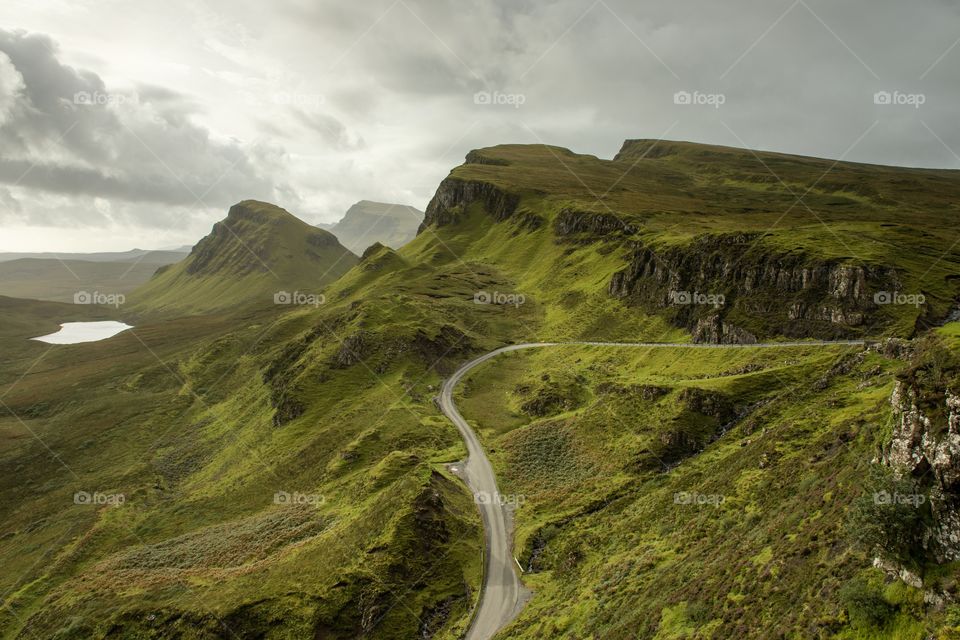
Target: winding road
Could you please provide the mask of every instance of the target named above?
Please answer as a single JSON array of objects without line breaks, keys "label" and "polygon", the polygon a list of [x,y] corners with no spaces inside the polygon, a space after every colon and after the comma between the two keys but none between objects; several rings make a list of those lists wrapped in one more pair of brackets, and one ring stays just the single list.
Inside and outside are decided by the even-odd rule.
[{"label": "winding road", "polygon": [[517,564],[512,553],[511,515],[501,503],[495,473],[478,437],[458,411],[453,400],[453,391],[466,374],[475,367],[501,354],[518,350],[556,346],[591,346],[637,348],[686,348],[709,349],[803,347],[813,346],[865,346],[865,341],[804,341],[734,345],[724,344],[584,342],[549,342],[517,344],[499,348],[466,363],[444,382],[439,398],[440,409],[456,426],[464,440],[468,451],[468,460],[453,466],[475,496],[483,521],[485,537],[484,571],[480,600],[464,640],[489,640],[517,616],[529,594],[516,573]]}]

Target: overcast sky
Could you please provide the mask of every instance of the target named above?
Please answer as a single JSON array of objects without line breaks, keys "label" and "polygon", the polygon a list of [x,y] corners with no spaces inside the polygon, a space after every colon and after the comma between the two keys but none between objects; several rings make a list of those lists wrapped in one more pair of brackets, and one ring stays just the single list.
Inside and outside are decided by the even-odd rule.
[{"label": "overcast sky", "polygon": [[355,200],[373,199],[425,207],[440,180],[470,149],[502,143],[551,143],[609,159],[627,137],[681,139],[886,164],[960,168],[957,108],[960,97],[960,5],[954,0],[707,0],[466,0],[164,0],[3,0],[0,4],[0,251],[72,251],[163,247],[195,242],[234,202],[248,198],[271,200],[310,222],[336,221]]}]

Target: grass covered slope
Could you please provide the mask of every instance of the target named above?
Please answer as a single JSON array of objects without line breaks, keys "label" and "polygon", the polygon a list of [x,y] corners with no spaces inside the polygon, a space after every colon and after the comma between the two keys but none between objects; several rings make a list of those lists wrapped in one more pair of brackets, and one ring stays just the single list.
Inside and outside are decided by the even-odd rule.
[{"label": "grass covered slope", "polygon": [[210,234],[195,246],[187,259],[175,265],[161,269],[151,281],[130,296],[133,309],[140,312],[198,313],[252,305],[273,304],[275,294],[281,292],[317,295],[321,288],[349,270],[358,258],[342,246],[331,233],[311,226],[275,205],[247,200],[231,207],[227,218],[217,223]]},{"label": "grass covered slope", "polygon": [[[680,341],[706,337],[786,335],[785,311],[796,306],[798,335],[913,333],[924,309],[857,306],[896,269],[901,282],[930,279],[932,319],[954,294],[939,265],[921,275],[901,253],[864,263],[815,245],[799,219],[757,238],[750,270],[730,269],[730,302],[719,311],[668,306],[661,296],[670,286],[697,286],[701,266],[722,265],[738,224],[753,233],[787,197],[776,187],[719,183],[706,162],[664,156],[606,161],[546,147],[500,147],[473,153],[439,189],[420,235],[398,251],[377,243],[358,258],[280,209],[260,203],[242,202],[184,262],[166,269],[137,294],[137,327],[103,343],[52,348],[18,343],[32,318],[64,309],[22,310],[17,331],[0,335],[4,353],[17,353],[0,370],[0,394],[11,411],[0,414],[0,592],[8,594],[0,614],[0,638],[84,638],[458,638],[468,623],[480,580],[481,525],[472,499],[444,467],[465,455],[460,438],[431,400],[444,376],[472,356],[512,342],[550,340]],[[889,421],[891,374],[899,365],[885,356],[811,347],[801,349],[681,352],[574,348],[498,359],[472,375],[460,407],[487,443],[505,494],[525,496],[517,517],[517,551],[537,595],[504,637],[657,637],[854,634],[842,591],[857,578],[876,582],[867,557],[838,532]],[[884,594],[885,626],[918,629],[914,590]],[[273,293],[281,290],[323,294],[323,305],[273,306]],[[768,268],[787,283],[774,306],[767,280],[746,292],[739,285]],[[762,173],[743,151],[716,171]],[[125,498],[121,504],[75,502],[76,492]],[[713,504],[673,502],[680,492],[724,497]],[[803,266],[782,252],[795,230]],[[884,243],[909,231],[875,224]],[[940,220],[949,204],[930,198],[930,217]],[[618,212],[588,208],[593,191]],[[875,201],[863,224],[887,219]],[[807,289],[789,284],[809,266]],[[920,226],[939,244],[946,231]]]},{"label": "grass covered slope", "polygon": [[[613,162],[543,145],[505,145],[474,151],[442,184],[428,210],[421,232],[459,223],[475,205],[487,212],[491,223],[505,224],[517,236],[546,228],[550,241],[574,247],[602,243],[619,266],[603,275],[602,289],[608,294],[654,312],[705,340],[728,337],[768,338],[777,335],[834,337],[885,334],[908,335],[941,319],[954,307],[959,285],[955,276],[960,258],[952,245],[960,193],[960,172],[890,168],[684,143],[628,141]],[[724,305],[676,304],[671,291],[724,296]]]},{"label": "grass covered slope", "polygon": [[[562,347],[500,356],[469,375],[457,405],[484,438],[499,476],[501,493],[516,503],[516,551],[535,596],[503,638],[624,638],[923,638],[946,625],[944,609],[922,607],[924,592],[882,577],[848,530],[851,506],[863,495],[871,460],[890,435],[892,375],[905,365],[878,353],[849,348],[701,350]],[[939,568],[937,581],[956,569]],[[863,617],[865,605],[881,615]]]},{"label": "grass covered slope", "polygon": [[[101,638],[116,637],[410,638],[420,634],[453,640],[464,626],[479,585],[481,526],[469,494],[437,463],[461,456],[456,430],[436,417],[429,393],[436,356],[416,340],[407,352],[392,351],[389,363],[355,359],[346,344],[358,321],[348,301],[328,307],[187,318],[145,323],[113,340],[41,352],[35,362],[24,361],[5,378],[2,430],[0,501],[2,584],[6,605],[0,614],[1,637]],[[77,492],[104,498],[77,502]]]}]

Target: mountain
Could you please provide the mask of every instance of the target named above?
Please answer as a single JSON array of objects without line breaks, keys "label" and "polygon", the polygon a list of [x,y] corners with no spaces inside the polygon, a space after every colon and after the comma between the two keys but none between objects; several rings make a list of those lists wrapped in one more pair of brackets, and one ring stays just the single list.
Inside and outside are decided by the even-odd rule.
[{"label": "mountain", "polygon": [[331,233],[312,227],[281,208],[267,203],[246,200],[230,208],[227,218],[214,225],[212,232],[195,245],[188,257],[177,264],[161,268],[153,279],[131,295],[132,309],[139,311],[172,313],[204,312],[248,305],[267,305],[296,293],[318,297],[322,288],[350,269],[359,259],[343,247]]},{"label": "mountain", "polygon": [[[75,297],[84,293],[122,294],[127,295],[150,279],[161,265],[146,260],[139,262],[68,260],[25,258],[0,263],[0,294],[13,297],[64,302],[73,302]],[[178,254],[182,258],[187,254]]]},{"label": "mountain", "polygon": [[147,250],[135,249],[124,252],[78,253],[57,253],[53,252],[35,253],[0,253],[0,263],[10,261],[24,259],[35,259],[76,261],[129,263],[160,265],[171,264],[182,260],[191,251],[189,246],[165,250]]},{"label": "mountain", "polygon": [[[774,337],[850,337],[885,334],[908,336],[943,321],[955,306],[960,286],[960,255],[952,239],[960,195],[960,175],[957,171],[892,168],[678,142],[629,140],[612,161],[543,145],[507,145],[475,151],[445,179],[428,207],[421,230],[463,226],[484,211],[489,222],[510,229],[517,237],[508,244],[522,255],[542,252],[546,239],[572,249],[581,245],[603,247],[602,260],[615,270],[589,272],[606,280],[602,286],[610,297],[663,318],[702,341],[745,342]],[[550,288],[549,278],[540,269],[537,285]],[[560,257],[552,256],[546,263],[557,266]]]},{"label": "mountain", "polygon": [[317,225],[335,234],[342,244],[359,256],[368,246],[378,242],[395,249],[399,248],[415,237],[418,227],[423,219],[424,213],[410,206],[375,202],[363,200],[350,207],[342,219],[334,225]]},{"label": "mountain", "polygon": [[[273,287],[248,247],[274,270],[311,271],[302,223],[270,204],[242,202],[185,260],[156,276],[135,328],[103,343],[52,348],[23,339],[33,318],[69,313],[68,305],[17,302],[18,330],[0,333],[0,352],[18,354],[0,364],[1,428],[0,499],[1,629],[7,637],[285,637],[455,640],[464,636],[481,594],[484,533],[476,502],[453,471],[468,453],[458,431],[437,408],[438,389],[458,366],[504,345],[534,342],[544,347],[494,356],[470,372],[452,396],[487,452],[514,529],[506,560],[519,564],[533,596],[498,638],[948,638],[956,629],[960,460],[954,455],[960,382],[960,323],[948,321],[960,285],[954,239],[959,172],[878,167],[686,143],[629,141],[612,161],[541,145],[507,145],[474,151],[438,187],[418,236],[399,249],[374,243],[322,289],[325,305],[255,306]],[[601,346],[574,341],[729,343],[725,348]],[[832,336],[869,338],[869,344],[737,345]]]}]

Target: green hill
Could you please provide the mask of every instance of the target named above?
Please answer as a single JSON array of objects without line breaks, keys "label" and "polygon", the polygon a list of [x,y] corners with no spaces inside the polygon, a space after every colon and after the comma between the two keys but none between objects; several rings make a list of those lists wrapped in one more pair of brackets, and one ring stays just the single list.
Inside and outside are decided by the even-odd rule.
[{"label": "green hill", "polygon": [[358,258],[342,246],[332,234],[309,225],[275,205],[247,200],[231,207],[227,218],[214,225],[212,232],[197,244],[186,259],[175,265],[160,269],[151,281],[131,295],[131,306],[134,311],[157,313],[198,313],[256,305],[273,304],[275,294],[282,300],[291,299],[295,292],[308,296],[319,296],[321,289],[354,266]]},{"label": "green hill", "polygon": [[[426,214],[423,230],[469,224],[478,211],[486,211],[484,227],[495,224],[509,228],[511,250],[541,256],[547,242],[573,247],[601,248],[615,258],[605,272],[590,269],[612,296],[664,318],[702,340],[746,341],[780,335],[834,337],[887,334],[910,335],[945,318],[957,302],[960,255],[952,242],[960,195],[960,172],[882,167],[686,143],[628,141],[612,162],[544,145],[506,145],[475,151],[441,185]],[[676,304],[676,293],[691,298],[722,297],[724,304]],[[577,287],[579,277],[560,280]],[[540,272],[543,259],[530,266]]]},{"label": "green hill", "polygon": [[[915,637],[952,633],[957,565],[938,548],[950,538],[932,527],[930,552],[908,548],[921,584],[908,585],[871,566],[885,539],[857,537],[874,490],[867,473],[913,457],[939,470],[923,477],[925,495],[952,496],[949,447],[918,449],[950,440],[958,378],[956,323],[929,331],[954,306],[957,255],[951,252],[957,173],[851,165],[818,160],[686,144],[631,142],[614,161],[543,146],[505,146],[476,151],[440,185],[418,236],[399,250],[373,245],[358,259],[277,207],[242,202],[185,261],[164,271],[136,294],[137,327],[104,342],[55,348],[19,340],[28,322],[65,309],[22,309],[19,330],[0,337],[1,346],[23,350],[3,365],[0,423],[0,592],[0,637],[118,638],[460,638],[478,597],[482,532],[474,503],[445,465],[465,455],[459,436],[432,401],[444,376],[474,355],[508,343],[581,339],[641,341],[900,335],[873,347],[630,351],[577,347],[501,357],[474,371],[459,392],[460,409],[482,437],[506,493],[522,496],[514,548],[534,597],[502,638]],[[273,306],[275,290],[312,292],[337,251],[349,268],[323,282],[323,305]],[[919,288],[930,299],[918,307],[874,303],[884,286],[904,295]],[[671,303],[668,292],[713,293],[727,297],[719,307]],[[931,527],[950,522],[951,502],[939,498]],[[78,491],[122,503],[77,503]],[[789,208],[807,190],[807,204]]]}]

